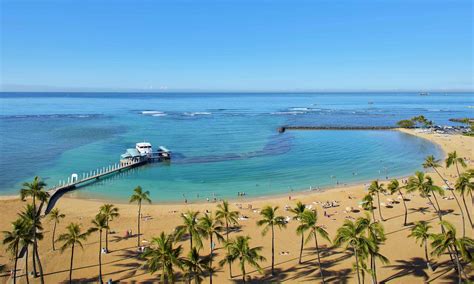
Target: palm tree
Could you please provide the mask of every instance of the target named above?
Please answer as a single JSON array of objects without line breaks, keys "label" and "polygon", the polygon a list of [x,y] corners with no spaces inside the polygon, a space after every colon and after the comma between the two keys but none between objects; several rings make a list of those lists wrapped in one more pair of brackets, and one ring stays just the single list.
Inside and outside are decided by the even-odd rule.
[{"label": "palm tree", "polygon": [[[224,200],[222,203],[217,205],[216,217],[221,220],[225,221],[226,233],[226,241],[229,242],[229,224],[235,225],[238,224],[238,218],[239,212],[237,211],[232,211],[229,206],[228,202]],[[229,263],[229,268],[230,278],[232,278],[232,266],[230,262]]]},{"label": "palm tree", "polygon": [[369,193],[364,196],[362,200],[362,206],[364,210],[368,210],[370,211],[373,218],[373,221],[376,222],[374,211],[373,198],[371,194]]},{"label": "palm tree", "polygon": [[182,219],[184,224],[179,226],[176,228],[177,236],[178,239],[185,234],[189,234],[190,246],[191,251],[193,248],[193,240],[196,244],[197,248],[201,248],[202,246],[202,241],[200,235],[198,223],[198,219],[199,213],[198,211],[187,211],[186,213],[182,213],[181,216]]},{"label": "palm tree", "polygon": [[104,215],[106,216],[107,226],[105,230],[105,247],[107,253],[108,251],[108,236],[110,228],[110,227],[109,223],[114,219],[118,217],[119,217],[119,209],[112,204],[105,204],[100,207],[100,212]]},{"label": "palm tree", "polygon": [[55,250],[55,234],[57,225],[60,221],[61,219],[65,218],[65,214],[61,213],[60,212],[58,208],[54,208],[48,213],[50,221],[54,223],[52,237],[52,248],[54,252]]},{"label": "palm tree", "polygon": [[[23,221],[23,229],[21,232],[21,237],[20,246],[18,247],[26,248],[25,251],[25,276],[27,284],[29,283],[29,268],[28,266],[29,252],[30,245],[31,247],[33,243],[32,237],[32,233],[30,220],[25,220],[21,218],[19,219],[22,223]],[[38,234],[38,239],[41,240],[43,236],[42,234]]]},{"label": "palm tree", "polygon": [[359,264],[360,262],[359,258],[361,253],[364,248],[368,247],[371,243],[363,234],[365,229],[366,228],[359,223],[349,220],[345,220],[343,225],[339,228],[338,228],[336,236],[333,242],[336,247],[339,247],[346,244],[346,249],[350,248],[353,252],[356,260],[355,264],[356,268],[357,279],[359,284],[361,283],[359,270],[360,270]]},{"label": "palm tree", "polygon": [[395,179],[394,179],[388,184],[387,188],[389,192],[391,195],[395,193],[396,192],[398,192],[402,199],[402,204],[403,202],[405,212],[404,219],[404,226],[407,226],[407,218],[408,212],[404,196],[403,195],[401,190],[403,187],[404,186],[400,186],[399,181]]},{"label": "palm tree", "polygon": [[71,249],[70,270],[69,273],[69,282],[72,283],[72,273],[73,267],[74,251],[76,246],[83,248],[82,241],[85,241],[90,233],[89,231],[83,233],[79,224],[75,223],[70,223],[66,228],[68,233],[61,234],[56,242],[61,242],[63,243],[60,249],[63,253],[69,246]]},{"label": "palm tree", "polygon": [[16,283],[16,277],[18,257],[20,243],[23,237],[24,228],[24,224],[20,218],[12,223],[12,231],[3,231],[4,237],[3,241],[3,245],[6,245],[6,250],[12,254],[14,259],[13,279],[13,283]]},{"label": "palm tree", "polygon": [[453,251],[454,256],[456,267],[455,267],[458,273],[458,280],[460,284],[462,283],[463,264],[459,257],[461,256],[464,261],[468,263],[472,263],[474,259],[474,240],[470,238],[465,237],[461,238],[456,238],[456,231],[455,227],[451,224],[445,221],[441,221],[442,226],[446,228],[445,232],[441,234],[434,234],[432,237],[432,241],[431,245],[433,249],[431,254],[438,256],[448,251]]},{"label": "palm tree", "polygon": [[173,235],[167,235],[163,232],[157,237],[153,237],[150,243],[150,247],[145,249],[145,250],[141,256],[142,258],[146,259],[146,263],[147,269],[152,274],[161,269],[162,270],[161,277],[161,282],[164,283],[167,281],[171,283],[175,281],[174,277],[174,273],[173,266],[177,266],[181,269],[184,267],[185,259],[181,257],[182,251],[182,246],[174,247],[175,239]]},{"label": "palm tree", "polygon": [[[441,188],[434,185],[432,180],[430,176],[426,175],[422,172],[417,171],[414,176],[410,177],[408,181],[407,187],[407,191],[410,192],[418,191],[422,197],[426,198],[433,207],[438,216],[439,219],[442,220],[442,216],[436,196],[436,192],[442,195],[444,194]],[[436,202],[436,206],[432,201],[430,197],[430,193],[433,196]]]},{"label": "palm tree", "polygon": [[137,186],[134,190],[134,191],[130,198],[129,202],[132,203],[138,203],[138,223],[137,221],[138,227],[137,242],[137,246],[140,247],[140,228],[141,214],[141,210],[142,202],[146,202],[151,203],[151,200],[149,196],[150,195],[149,191],[143,191],[141,187]]},{"label": "palm tree", "polygon": [[[22,212],[18,213],[19,218],[23,224],[24,231],[23,236],[23,243],[28,245],[32,244],[34,249],[34,243],[33,239],[35,235],[37,240],[43,240],[43,228],[40,220],[37,216],[34,208],[32,204],[27,204]],[[32,260],[35,264],[34,260],[39,258],[38,252],[33,249],[32,254]],[[35,268],[33,265],[33,272],[35,273]]]},{"label": "palm tree", "polygon": [[[466,213],[468,217],[468,218],[472,228],[473,227],[473,223],[470,215],[468,207],[465,200],[465,195],[471,193],[474,188],[474,183],[470,181],[470,175],[469,175],[465,173],[459,176],[455,184],[455,190],[458,191],[462,198],[463,203],[465,207]],[[465,236],[465,232],[463,229],[463,236]]]},{"label": "palm tree", "polygon": [[370,267],[373,283],[378,283],[377,279],[376,264],[377,259],[381,260],[381,262],[385,264],[389,262],[389,261],[386,257],[379,253],[379,247],[386,239],[383,227],[381,223],[377,222],[371,222],[370,216],[366,215],[365,217],[359,217],[356,221],[357,227],[364,228],[367,234],[368,243],[364,244],[367,245],[361,250],[370,256]]},{"label": "palm tree", "polygon": [[[441,167],[440,162],[440,160],[435,159],[433,155],[432,155],[425,157],[425,162],[423,163],[423,167],[426,168],[432,168],[438,175],[443,181],[445,184],[447,189],[451,191],[451,193],[455,200],[459,208],[461,214],[463,229],[463,237],[465,234],[465,220],[464,213],[462,209],[461,205],[457,197],[454,193],[453,190],[446,179],[440,173],[437,168]],[[455,163],[457,169],[457,158],[458,160],[455,150],[453,153],[449,153],[447,158],[446,161],[446,166],[448,167],[453,163]],[[461,162],[464,167],[465,163],[461,158]],[[459,172],[458,170],[458,174],[459,176]],[[470,218],[469,216],[469,220],[471,220]],[[471,224],[472,226],[472,221]]]},{"label": "palm tree", "polygon": [[98,279],[100,283],[103,283],[102,278],[102,234],[103,230],[107,230],[109,229],[108,222],[108,216],[104,214],[100,211],[95,217],[92,221],[92,223],[93,227],[88,231],[91,233],[95,231],[99,231],[99,258],[98,256],[99,264],[99,275]]},{"label": "palm tree", "polygon": [[376,181],[372,181],[372,182],[368,189],[369,193],[369,194],[378,196],[377,197],[378,209],[381,221],[385,221],[383,217],[382,217],[380,201],[379,194],[381,193],[385,193],[386,190],[385,189],[383,186],[383,184],[378,182],[378,180],[374,180]]},{"label": "palm tree", "polygon": [[[32,182],[28,183],[28,182],[23,183],[23,187],[20,191],[20,196],[23,201],[27,197],[32,197],[32,203],[34,210],[33,220],[39,218],[39,213],[36,206],[36,199],[38,199],[42,204],[47,201],[49,195],[44,189],[47,185],[36,175]],[[36,234],[36,230],[33,233],[33,263],[34,277],[37,277],[35,257],[38,263],[38,267],[40,274],[40,278],[41,284],[44,284],[43,272],[41,263],[38,252],[38,246]]]},{"label": "palm tree", "polygon": [[199,226],[199,231],[203,237],[210,240],[210,250],[209,267],[210,283],[212,284],[212,267],[213,253],[215,245],[213,241],[214,235],[219,242],[224,241],[224,239],[220,233],[223,230],[222,223],[219,219],[214,218],[213,216],[206,213],[202,218],[200,218],[198,226]]},{"label": "palm tree", "polygon": [[301,221],[300,219],[301,224],[298,226],[297,230],[302,232],[309,231],[308,237],[306,239],[306,243],[312,240],[314,237],[316,250],[322,283],[325,283],[323,271],[321,264],[319,248],[317,235],[319,235],[330,242],[327,232],[321,227],[317,225],[317,220],[318,220],[316,211],[305,210],[301,215]]},{"label": "palm tree", "polygon": [[[288,210],[294,214],[293,220],[297,220],[301,222],[302,218],[302,215],[306,208],[306,206],[300,201],[298,201],[295,207]],[[298,263],[301,264],[302,262],[302,255],[304,244],[304,233],[305,231],[303,227],[302,226],[300,230],[297,229],[297,234],[301,235],[301,239],[300,250],[299,259]]]},{"label": "palm tree", "polygon": [[273,207],[267,206],[261,210],[260,215],[263,216],[261,220],[257,221],[257,226],[264,226],[262,233],[263,237],[271,229],[272,251],[272,255],[271,274],[273,277],[274,273],[274,227],[276,226],[281,229],[282,228],[286,228],[286,224],[285,220],[283,216],[277,216],[276,212],[279,207],[277,206]]},{"label": "palm tree", "polygon": [[460,176],[459,165],[460,165],[464,168],[467,166],[463,158],[458,156],[456,151],[452,151],[454,152],[448,153],[448,156],[445,161],[446,165],[446,168],[448,168],[453,165],[457,168],[456,169],[458,176]]},{"label": "palm tree", "polygon": [[430,270],[432,270],[429,259],[428,252],[427,242],[431,235],[429,232],[432,227],[425,221],[420,221],[415,224],[415,226],[411,228],[411,232],[409,236],[410,237],[414,237],[417,242],[420,241],[420,246],[424,246],[425,256],[427,267]]},{"label": "palm tree", "polygon": [[187,258],[185,259],[184,264],[188,269],[188,274],[190,278],[194,278],[194,281],[196,284],[201,283],[202,279],[201,275],[207,270],[212,269],[213,268],[209,268],[208,264],[209,260],[205,258],[200,256],[198,250],[194,247],[189,253]]},{"label": "palm tree", "polygon": [[222,267],[225,263],[232,262],[238,259],[240,263],[240,267],[242,274],[242,279],[245,284],[246,281],[246,274],[245,265],[248,264],[254,268],[261,273],[263,271],[258,263],[259,262],[267,260],[259,254],[262,250],[262,247],[255,247],[251,248],[249,242],[251,237],[247,236],[237,236],[237,239],[225,243],[225,247],[227,250],[227,254],[225,258],[219,262]]}]

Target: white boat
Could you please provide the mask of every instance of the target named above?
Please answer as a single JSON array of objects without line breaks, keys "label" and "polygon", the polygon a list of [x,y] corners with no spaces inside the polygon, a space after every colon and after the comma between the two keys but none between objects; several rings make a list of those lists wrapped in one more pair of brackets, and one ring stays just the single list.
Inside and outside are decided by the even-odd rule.
[{"label": "white boat", "polygon": [[136,143],[136,149],[140,154],[144,155],[148,155],[152,154],[152,147],[151,143],[147,142],[139,142],[141,143]]}]

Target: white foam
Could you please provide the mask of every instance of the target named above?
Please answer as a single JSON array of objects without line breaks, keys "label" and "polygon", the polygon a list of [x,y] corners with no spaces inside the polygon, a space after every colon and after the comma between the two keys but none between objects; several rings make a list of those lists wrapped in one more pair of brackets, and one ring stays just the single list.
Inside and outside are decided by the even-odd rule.
[{"label": "white foam", "polygon": [[185,112],[184,115],[189,116],[204,115],[210,115],[213,113],[209,112]]},{"label": "white foam", "polygon": [[141,113],[145,115],[151,115],[160,114],[164,114],[163,112],[159,111],[142,111]]},{"label": "white foam", "polygon": [[284,112],[273,112],[270,114],[275,115],[294,115],[303,114],[306,112],[300,111],[288,111]]}]

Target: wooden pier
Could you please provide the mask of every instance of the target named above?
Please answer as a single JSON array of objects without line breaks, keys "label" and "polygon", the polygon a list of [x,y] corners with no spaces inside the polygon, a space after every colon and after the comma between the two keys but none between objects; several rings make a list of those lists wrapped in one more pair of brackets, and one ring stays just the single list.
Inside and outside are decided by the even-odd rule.
[{"label": "wooden pier", "polygon": [[398,128],[399,127],[393,126],[282,126],[278,128],[278,132],[283,133],[287,130],[390,130]]}]

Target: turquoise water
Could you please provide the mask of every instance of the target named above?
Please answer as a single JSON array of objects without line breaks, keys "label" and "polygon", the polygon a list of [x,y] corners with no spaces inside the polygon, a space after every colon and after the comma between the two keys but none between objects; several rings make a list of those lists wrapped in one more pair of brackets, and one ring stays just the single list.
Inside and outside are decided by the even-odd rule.
[{"label": "turquoise water", "polygon": [[208,198],[236,197],[238,192],[246,192],[248,196],[258,196],[330,186],[409,174],[419,168],[424,157],[429,154],[443,155],[436,146],[422,139],[394,131],[290,131],[282,134],[276,133],[280,125],[394,125],[398,120],[421,114],[439,124],[451,124],[448,119],[454,117],[472,117],[473,94],[432,94],[428,97],[412,94],[144,94],[58,93],[54,94],[0,93],[0,148],[2,155],[0,162],[0,195],[16,193],[21,183],[39,174],[51,186],[75,173],[83,173],[118,162],[120,154],[137,142],[147,140],[155,146],[165,145],[176,155],[171,163],[150,164],[82,188],[70,194],[81,197],[125,200],[136,185],[140,185],[151,192],[155,202],[204,200]]}]

